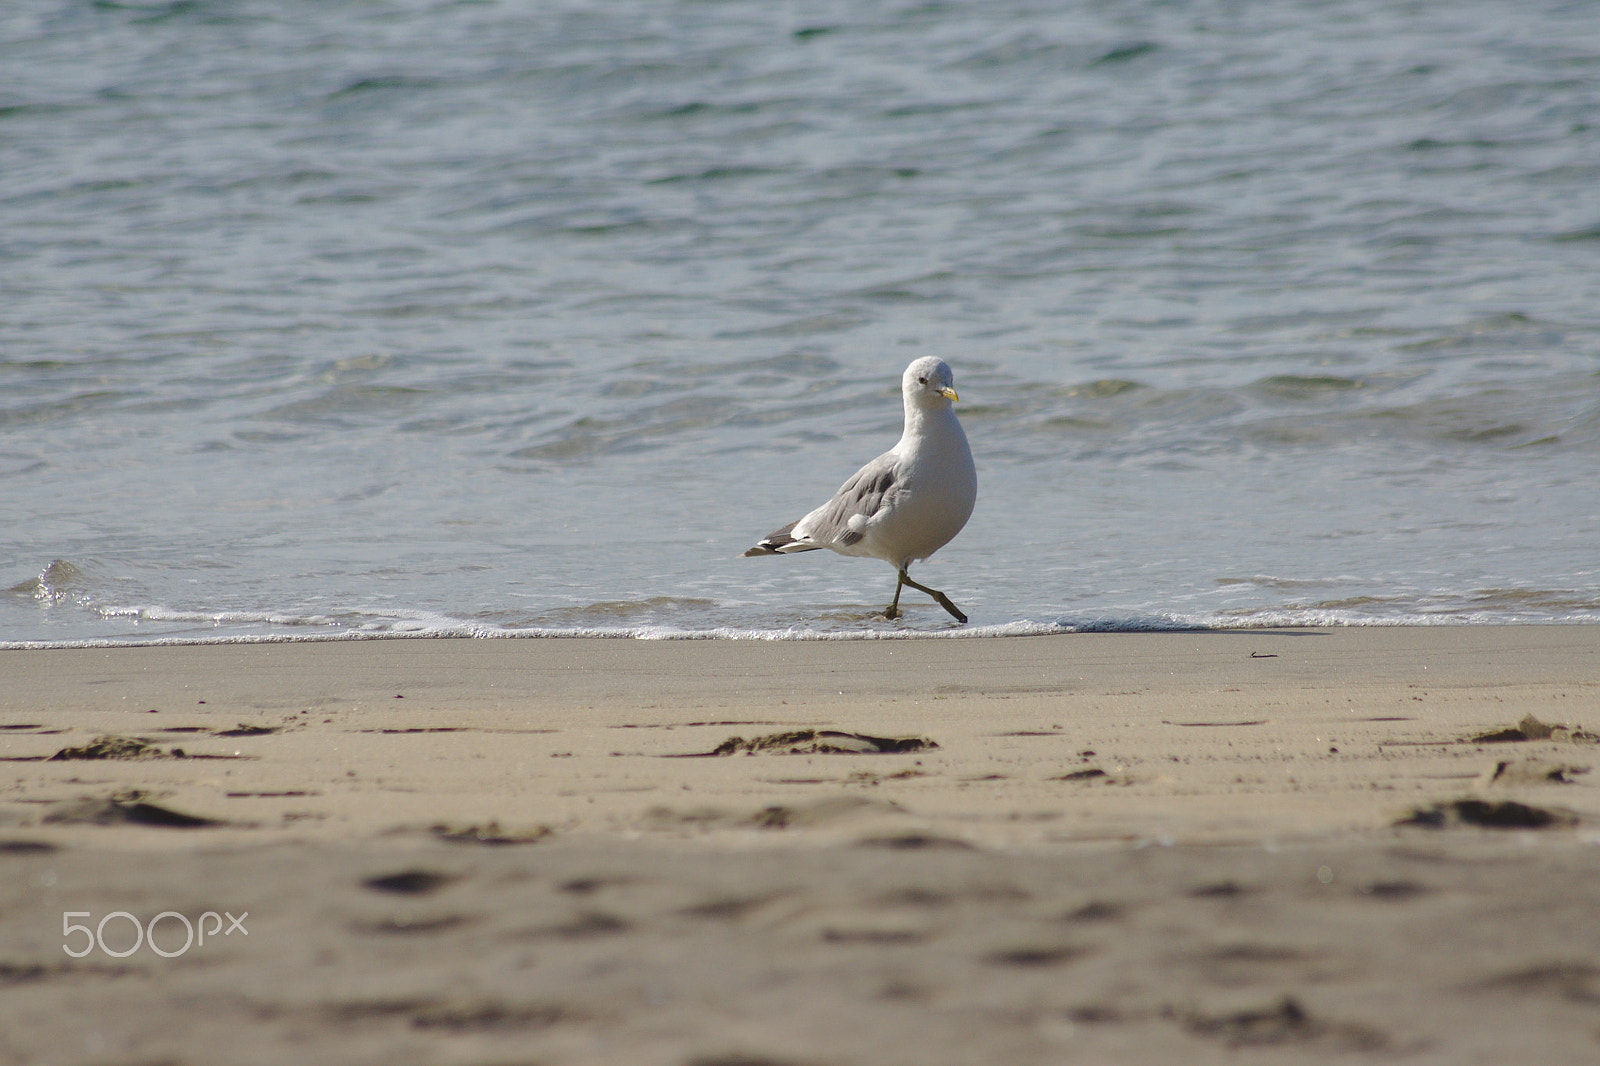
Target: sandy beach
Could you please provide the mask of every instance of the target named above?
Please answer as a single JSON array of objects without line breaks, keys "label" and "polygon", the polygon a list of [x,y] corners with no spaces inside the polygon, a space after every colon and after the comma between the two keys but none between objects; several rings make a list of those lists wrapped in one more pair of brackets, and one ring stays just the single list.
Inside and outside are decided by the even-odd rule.
[{"label": "sandy beach", "polygon": [[606,1063],[672,1066],[1110,1062],[1595,1063],[1600,1045],[1600,631],[1586,626],[1453,626],[862,641],[388,640],[0,652],[0,986],[0,1060],[33,1063]]}]

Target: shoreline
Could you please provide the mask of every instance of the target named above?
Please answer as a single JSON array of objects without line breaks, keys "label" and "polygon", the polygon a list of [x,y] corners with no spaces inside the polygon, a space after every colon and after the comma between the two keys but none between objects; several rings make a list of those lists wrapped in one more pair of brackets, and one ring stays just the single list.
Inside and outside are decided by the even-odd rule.
[{"label": "shoreline", "polygon": [[414,630],[319,629],[310,626],[306,632],[244,633],[142,637],[114,636],[60,640],[0,640],[0,652],[111,650],[141,648],[382,641],[399,640],[566,641],[626,640],[644,643],[727,642],[745,643],[884,642],[932,640],[986,640],[1091,636],[1184,635],[1226,633],[1414,629],[1506,629],[1597,626],[1600,619],[1585,617],[1513,617],[1479,621],[1461,616],[1443,615],[1423,621],[1381,617],[1313,620],[1277,620],[1240,618],[1228,623],[1163,619],[1089,622],[1078,625],[1024,621],[1005,623],[961,625],[950,623],[941,628],[778,630],[719,628],[695,629],[650,625],[627,628],[483,628],[464,623]]},{"label": "shoreline", "polygon": [[[1589,1062],[1600,1048],[1600,932],[1589,913],[1600,859],[1600,643],[1586,626],[1434,627],[1126,633],[903,641],[374,640],[0,651],[0,754],[10,771],[1,794],[1,1049],[22,1061],[282,1062],[313,1052],[318,1061],[805,1064],[994,1061],[1232,1062],[1243,1048],[1292,1064],[1379,1054],[1409,1062]],[[219,937],[178,957],[63,953],[65,914],[125,914],[106,929],[248,911],[249,936]],[[1528,719],[1558,729],[1520,741],[1503,736]]]}]

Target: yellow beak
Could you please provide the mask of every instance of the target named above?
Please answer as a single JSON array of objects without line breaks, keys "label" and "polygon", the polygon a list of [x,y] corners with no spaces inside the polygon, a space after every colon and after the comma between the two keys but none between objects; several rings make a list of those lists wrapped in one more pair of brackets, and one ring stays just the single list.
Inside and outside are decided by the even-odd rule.
[{"label": "yellow beak", "polygon": [[940,394],[953,401],[959,401],[959,394],[951,387],[947,386],[940,389]]}]

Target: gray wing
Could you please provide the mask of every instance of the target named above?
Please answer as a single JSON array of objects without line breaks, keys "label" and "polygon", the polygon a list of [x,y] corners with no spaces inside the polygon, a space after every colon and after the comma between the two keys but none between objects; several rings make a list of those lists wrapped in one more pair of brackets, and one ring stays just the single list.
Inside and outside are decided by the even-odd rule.
[{"label": "gray wing", "polygon": [[796,539],[811,542],[820,547],[834,543],[849,546],[861,541],[863,533],[849,524],[855,516],[870,518],[892,502],[899,489],[895,458],[887,453],[866,465],[844,484],[831,500],[802,519],[790,529],[799,530]]},{"label": "gray wing", "polygon": [[837,544],[847,547],[861,541],[863,533],[849,525],[851,517],[859,515],[869,518],[891,503],[899,490],[895,458],[892,454],[886,453],[864,466],[844,484],[830,501],[799,520],[790,523],[768,535],[744,553],[744,557],[815,550]]}]

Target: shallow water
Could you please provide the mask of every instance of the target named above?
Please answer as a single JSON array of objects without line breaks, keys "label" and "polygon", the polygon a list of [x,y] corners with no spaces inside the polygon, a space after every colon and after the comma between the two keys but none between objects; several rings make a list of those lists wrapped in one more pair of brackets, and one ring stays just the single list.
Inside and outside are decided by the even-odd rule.
[{"label": "shallow water", "polygon": [[964,606],[976,632],[1187,625],[1600,620],[1600,25],[1576,3],[1089,4],[763,3],[79,2],[20,0],[0,23],[0,417],[0,644],[406,634],[881,635],[955,630],[932,602],[883,622],[893,571],[831,554],[739,560],[754,539],[811,508],[899,434],[898,373],[925,353],[952,363],[980,473],[980,505],[964,534],[913,573]]}]

